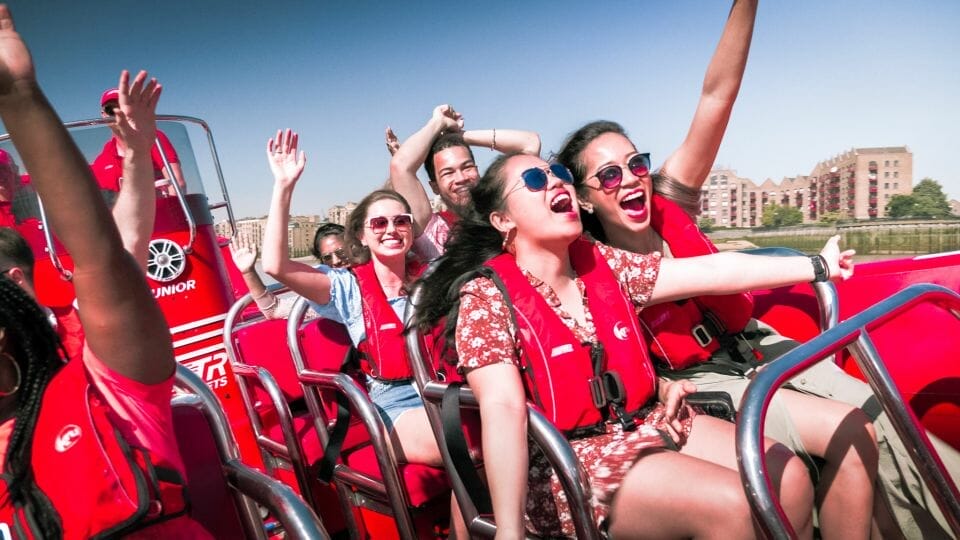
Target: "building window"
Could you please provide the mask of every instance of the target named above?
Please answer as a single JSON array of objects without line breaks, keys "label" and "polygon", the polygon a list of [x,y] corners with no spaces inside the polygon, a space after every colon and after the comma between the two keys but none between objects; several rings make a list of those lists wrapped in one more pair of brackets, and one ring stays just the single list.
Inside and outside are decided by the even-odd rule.
[{"label": "building window", "polygon": [[898,167],[899,166],[899,162],[898,160],[894,160],[894,167]]},{"label": "building window", "polygon": [[728,206],[728,202],[727,201],[723,201],[722,204],[723,207],[727,207]]},{"label": "building window", "polygon": [[893,176],[894,178],[898,178],[899,177],[899,173],[898,171],[894,171]]},{"label": "building window", "polygon": [[890,194],[888,193],[884,195],[885,200],[890,198]]},{"label": "building window", "polygon": [[711,201],[710,204],[711,207],[713,207],[717,205],[717,202],[715,201]]},{"label": "building window", "polygon": [[889,178],[890,177],[890,173],[889,172],[885,172],[884,175],[885,178]]},{"label": "building window", "polygon": [[896,181],[894,184],[894,189],[898,189],[898,184]]},{"label": "building window", "polygon": [[890,165],[890,164],[889,160],[885,160],[885,167],[889,167]]},{"label": "building window", "polygon": [[885,189],[889,189],[890,185],[890,183],[889,182],[885,182],[884,187]]}]

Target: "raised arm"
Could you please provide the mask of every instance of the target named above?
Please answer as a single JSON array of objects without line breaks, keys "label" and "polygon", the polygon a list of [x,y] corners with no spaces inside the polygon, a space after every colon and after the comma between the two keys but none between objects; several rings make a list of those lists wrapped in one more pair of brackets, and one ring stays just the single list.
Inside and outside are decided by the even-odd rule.
[{"label": "raised arm", "polygon": [[390,180],[394,190],[404,197],[410,205],[415,223],[415,237],[419,235],[430,219],[432,211],[428,195],[420,180],[416,176],[419,169],[423,164],[435,138],[445,131],[459,131],[462,127],[462,119],[450,105],[440,105],[434,109],[430,119],[423,127],[408,138],[393,155],[390,164]]},{"label": "raised arm", "polygon": [[39,88],[28,50],[17,33],[7,7],[0,5],[0,115],[43,201],[53,229],[74,259],[74,283],[80,308],[79,312],[89,347],[107,366],[123,375],[147,384],[160,382],[171,375],[175,366],[168,326],[149,289],[142,271],[124,247],[111,215],[102,199],[88,164]]},{"label": "raised arm", "polygon": [[752,36],[758,0],[734,0],[728,19],[716,50],[707,69],[699,102],[686,138],[678,149],[664,161],[663,171],[699,195],[699,190],[712,167],[728,123],[731,112],[739,91],[746,64]]},{"label": "raised arm", "polygon": [[118,86],[119,104],[115,114],[118,136],[126,146],[123,164],[123,181],[112,212],[125,248],[134,256],[142,271],[146,270],[149,243],[152,235],[155,218],[156,193],[151,152],[156,136],[155,110],[162,88],[154,78],[147,81],[147,73],[141,70],[131,85],[129,71],[123,70]]},{"label": "raised arm", "polygon": [[540,157],[541,141],[538,133],[529,131],[506,129],[488,129],[486,130],[468,130],[463,132],[464,141],[471,146],[482,146],[505,153],[521,153]]},{"label": "raised arm", "polygon": [[325,274],[306,264],[295,261],[289,257],[288,244],[288,228],[290,204],[296,183],[302,174],[306,160],[304,153],[298,151],[298,135],[288,129],[284,131],[278,131],[276,137],[268,140],[267,147],[267,157],[275,180],[272,197],[263,240],[262,259],[264,271],[300,295],[320,304],[327,304],[330,299],[330,280]]},{"label": "raised arm", "polygon": [[[663,258],[650,304],[704,295],[719,295],[786,286],[814,280],[816,276],[813,263],[809,257],[803,256],[782,257],[753,255],[733,252],[723,252],[705,256],[686,258]],[[852,276],[854,267],[853,258],[854,250],[839,251],[839,234],[829,239],[820,254],[826,263],[827,274],[831,280],[844,280]]]}]

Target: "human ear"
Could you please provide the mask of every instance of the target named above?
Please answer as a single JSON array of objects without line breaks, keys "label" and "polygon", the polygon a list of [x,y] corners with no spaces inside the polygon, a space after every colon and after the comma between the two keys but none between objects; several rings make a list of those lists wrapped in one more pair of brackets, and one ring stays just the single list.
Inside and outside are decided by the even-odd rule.
[{"label": "human ear", "polygon": [[509,233],[511,230],[516,228],[516,225],[510,217],[503,211],[495,211],[490,214],[489,220],[492,226],[500,232],[500,233],[505,234]]}]

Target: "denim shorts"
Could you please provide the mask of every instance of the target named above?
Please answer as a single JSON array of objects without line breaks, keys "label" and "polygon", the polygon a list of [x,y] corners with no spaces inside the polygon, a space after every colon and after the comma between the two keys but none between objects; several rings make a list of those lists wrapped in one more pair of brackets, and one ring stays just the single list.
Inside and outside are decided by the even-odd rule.
[{"label": "denim shorts", "polygon": [[369,396],[372,402],[377,409],[388,431],[392,431],[396,420],[406,411],[423,406],[422,400],[416,389],[413,380],[399,381],[380,381],[367,375],[367,387]]}]

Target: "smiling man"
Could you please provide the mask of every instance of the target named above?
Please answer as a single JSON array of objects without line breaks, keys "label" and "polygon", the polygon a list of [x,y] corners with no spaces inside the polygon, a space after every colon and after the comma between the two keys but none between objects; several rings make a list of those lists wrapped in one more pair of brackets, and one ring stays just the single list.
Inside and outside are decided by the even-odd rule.
[{"label": "smiling man", "polygon": [[[517,130],[463,130],[463,117],[449,105],[441,105],[435,108],[429,121],[402,144],[391,159],[390,176],[392,187],[409,202],[414,217],[416,238],[413,250],[426,262],[442,254],[451,227],[470,203],[469,190],[481,177],[470,146],[481,146],[508,153],[540,154],[540,136],[533,132]],[[448,210],[434,213],[427,193],[416,174],[421,165],[425,167],[433,193],[440,196]]]}]

